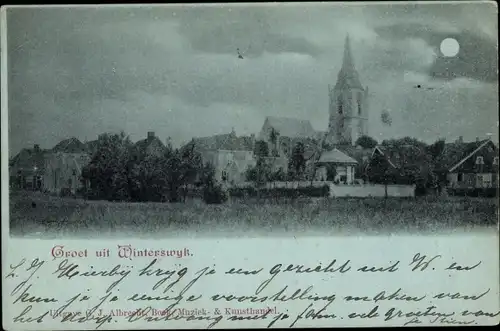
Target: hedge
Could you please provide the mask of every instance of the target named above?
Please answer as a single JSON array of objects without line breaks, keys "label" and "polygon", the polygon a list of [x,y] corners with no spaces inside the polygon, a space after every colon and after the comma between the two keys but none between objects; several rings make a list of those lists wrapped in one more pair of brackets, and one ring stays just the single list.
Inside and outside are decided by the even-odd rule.
[{"label": "hedge", "polygon": [[263,197],[296,197],[300,196],[317,197],[324,197],[329,195],[329,185],[325,185],[320,187],[316,187],[312,186],[295,188],[265,188],[257,189],[253,187],[241,188],[229,188],[229,195],[235,197],[254,197],[258,196]]},{"label": "hedge", "polygon": [[498,195],[498,188],[461,188],[451,189],[452,188],[448,189],[448,195],[459,196],[480,197],[497,197]]}]

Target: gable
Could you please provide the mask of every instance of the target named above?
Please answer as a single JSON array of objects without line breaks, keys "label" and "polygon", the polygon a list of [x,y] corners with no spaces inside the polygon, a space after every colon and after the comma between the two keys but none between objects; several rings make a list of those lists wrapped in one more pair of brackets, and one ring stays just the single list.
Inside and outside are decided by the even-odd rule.
[{"label": "gable", "polygon": [[[481,172],[490,173],[498,171],[498,165],[494,165],[494,158],[498,156],[498,149],[491,140],[486,140],[488,141],[483,141],[479,144],[470,144],[464,148],[463,156],[460,161],[454,164],[449,170],[451,172]],[[482,159],[482,164],[477,164],[478,158]]]},{"label": "gable", "polygon": [[55,152],[74,153],[78,153],[85,152],[86,150],[86,145],[80,141],[76,138],[72,137],[73,138],[66,139],[60,142],[53,147],[52,151]]}]

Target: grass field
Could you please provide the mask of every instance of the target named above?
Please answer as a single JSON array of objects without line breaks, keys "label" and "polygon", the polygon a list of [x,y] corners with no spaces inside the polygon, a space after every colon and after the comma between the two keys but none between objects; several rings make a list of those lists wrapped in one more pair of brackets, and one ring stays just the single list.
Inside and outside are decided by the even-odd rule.
[{"label": "grass field", "polygon": [[128,235],[137,238],[161,238],[181,236],[197,237],[230,236],[267,236],[340,235],[409,233],[462,232],[497,225],[498,200],[494,199],[478,198],[453,198],[379,199],[338,199],[320,198],[274,201],[250,201],[234,200],[222,205],[207,205],[199,200],[191,200],[184,203],[114,203],[103,201],[86,201],[77,199],[52,197],[40,193],[10,192],[10,228],[12,236],[38,237],[43,239],[65,237],[103,238]]}]

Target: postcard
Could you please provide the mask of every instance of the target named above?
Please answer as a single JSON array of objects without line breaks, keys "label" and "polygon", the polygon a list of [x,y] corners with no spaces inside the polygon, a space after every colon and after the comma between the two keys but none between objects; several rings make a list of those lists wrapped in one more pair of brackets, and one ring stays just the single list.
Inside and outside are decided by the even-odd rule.
[{"label": "postcard", "polygon": [[445,2],[250,3],[141,5],[9,6],[1,8],[2,292],[3,327],[7,330],[57,330],[186,329],[496,325],[500,322],[498,188],[499,137],[498,128],[498,9],[495,1]]}]

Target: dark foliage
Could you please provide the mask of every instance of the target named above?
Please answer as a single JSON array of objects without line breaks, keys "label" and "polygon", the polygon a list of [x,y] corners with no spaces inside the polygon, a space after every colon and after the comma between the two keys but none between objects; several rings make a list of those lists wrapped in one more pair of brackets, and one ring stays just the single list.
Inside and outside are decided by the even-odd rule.
[{"label": "dark foliage", "polygon": [[150,152],[133,144],[125,134],[104,134],[99,137],[96,149],[89,164],[82,169],[82,180],[84,187],[81,193],[88,199],[116,201],[163,201],[167,199],[173,203],[185,199],[188,184],[194,184],[201,167],[201,155],[195,151],[194,144],[189,144],[179,149],[174,149],[169,145]]},{"label": "dark foliage", "polygon": [[265,157],[269,156],[269,147],[267,143],[267,142],[260,140],[255,142],[254,153],[257,157]]},{"label": "dark foliage", "polygon": [[215,178],[215,170],[213,166],[209,164],[205,164],[202,169],[200,178],[201,184],[203,188],[203,199],[205,203],[210,204],[220,204],[226,202],[229,197],[220,184],[216,183]]},{"label": "dark foliage", "polygon": [[356,145],[358,145],[364,148],[373,148],[378,145],[378,142],[373,138],[365,135],[360,137],[359,137],[356,142]]},{"label": "dark foliage", "polygon": [[325,197],[329,195],[329,185],[325,185],[320,187],[313,187],[313,186],[294,188],[265,188],[257,189],[252,187],[244,188],[232,188],[228,191],[230,196],[239,197],[259,197],[263,198],[296,197],[302,196],[313,197]]},{"label": "dark foliage", "polygon": [[301,142],[299,142],[293,147],[291,156],[289,160],[289,177],[293,180],[297,180],[301,179],[304,174],[306,167],[306,159],[304,155],[305,151],[305,145]]}]

